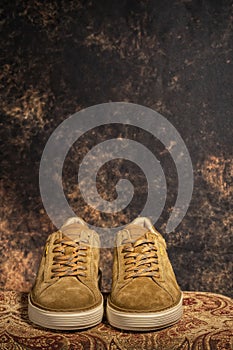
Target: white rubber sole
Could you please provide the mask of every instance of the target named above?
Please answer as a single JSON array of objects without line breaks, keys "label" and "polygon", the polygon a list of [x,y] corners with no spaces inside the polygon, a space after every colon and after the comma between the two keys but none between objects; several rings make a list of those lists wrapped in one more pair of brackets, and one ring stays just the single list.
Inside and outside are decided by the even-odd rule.
[{"label": "white rubber sole", "polygon": [[182,297],[180,301],[176,306],[169,309],[154,313],[138,313],[122,312],[117,310],[113,308],[107,302],[107,317],[110,324],[115,327],[121,329],[125,330],[140,331],[146,331],[160,329],[174,324],[179,321],[182,316],[183,312],[182,301]]},{"label": "white rubber sole", "polygon": [[81,312],[61,312],[49,311],[39,308],[31,303],[30,296],[28,299],[28,314],[30,321],[40,326],[47,328],[61,330],[66,330],[83,329],[95,326],[102,321],[103,313],[103,297],[102,299],[102,303],[98,306],[96,308]]}]

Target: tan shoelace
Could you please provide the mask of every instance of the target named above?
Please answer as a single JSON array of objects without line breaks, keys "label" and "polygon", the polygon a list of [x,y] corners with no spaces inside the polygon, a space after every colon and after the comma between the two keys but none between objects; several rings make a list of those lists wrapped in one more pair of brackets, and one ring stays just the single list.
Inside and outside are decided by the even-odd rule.
[{"label": "tan shoelace", "polygon": [[[85,244],[88,243],[86,240],[80,240],[77,244],[73,241],[66,237],[53,241],[57,245],[53,250],[54,253],[57,253],[53,258],[52,278],[58,278],[66,276],[86,276],[85,270],[86,270],[85,264],[86,262],[86,252],[88,248]],[[66,253],[68,249],[69,253]]]},{"label": "tan shoelace", "polygon": [[[153,240],[146,238],[142,238],[135,241],[127,239],[123,241],[124,247],[122,251],[124,253],[125,265],[130,267],[125,268],[125,274],[124,279],[139,277],[155,277],[159,278],[159,272],[158,261],[157,248],[156,248]],[[134,251],[138,249],[140,251]]]}]

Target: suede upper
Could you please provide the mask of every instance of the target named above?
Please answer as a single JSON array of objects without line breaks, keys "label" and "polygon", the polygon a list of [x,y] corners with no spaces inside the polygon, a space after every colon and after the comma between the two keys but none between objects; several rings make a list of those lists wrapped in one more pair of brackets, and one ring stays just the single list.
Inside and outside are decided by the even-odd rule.
[{"label": "suede upper", "polygon": [[[64,226],[58,231],[50,235],[47,240],[39,268],[35,283],[31,291],[30,296],[32,303],[37,306],[46,310],[55,311],[82,311],[90,309],[99,305],[102,301],[102,296],[99,289],[98,284],[99,246],[100,244],[98,235],[81,222],[72,222],[68,225]],[[78,269],[79,273],[75,274]]]},{"label": "suede upper", "polygon": [[[114,252],[113,274],[112,283],[112,291],[108,299],[109,305],[115,309],[124,312],[158,312],[172,307],[179,303],[181,296],[181,292],[176,280],[175,276],[166,251],[166,243],[162,236],[151,226],[149,229],[135,222],[129,225],[122,231],[117,234],[116,245]],[[127,244],[129,245],[128,251],[124,248]],[[132,256],[132,259],[127,258]]]}]

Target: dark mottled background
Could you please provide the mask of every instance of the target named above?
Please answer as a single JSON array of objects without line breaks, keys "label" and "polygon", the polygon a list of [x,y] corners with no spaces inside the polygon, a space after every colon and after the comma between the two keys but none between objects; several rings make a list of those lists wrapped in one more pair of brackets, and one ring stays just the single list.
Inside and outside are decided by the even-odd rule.
[{"label": "dark mottled background", "polygon": [[[175,168],[168,153],[159,142],[136,128],[122,128],[100,127],[88,133],[72,147],[65,162],[63,180],[65,192],[75,212],[90,223],[114,222],[113,218],[97,212],[85,205],[81,197],[76,178],[79,162],[92,146],[112,136],[128,137],[139,141],[151,149],[161,162],[167,178],[169,193],[165,208],[156,226],[166,237],[170,257],[182,289],[209,291],[232,295],[232,223],[232,185],[233,167],[232,163],[233,91],[232,83],[233,15],[232,1],[217,0],[143,1],[130,0],[120,1],[14,1],[1,1],[1,23],[2,27],[1,56],[1,223],[0,287],[6,289],[29,290],[35,277],[43,246],[48,234],[55,229],[44,211],[39,193],[38,174],[41,155],[47,140],[55,128],[71,114],[91,105],[112,101],[127,101],[147,106],[159,112],[175,126],[187,145],[193,162],[195,183],[193,197],[187,214],[174,233],[165,234],[165,226],[177,194],[177,181]],[[133,182],[137,191],[139,207],[123,212],[118,221],[125,224],[136,215],[145,196],[145,180],[142,172],[133,164],[111,162],[99,170],[98,182],[99,190],[108,200],[115,198],[114,181],[124,176]],[[110,290],[112,251],[104,248],[101,252],[101,265],[104,270],[103,290]]]}]

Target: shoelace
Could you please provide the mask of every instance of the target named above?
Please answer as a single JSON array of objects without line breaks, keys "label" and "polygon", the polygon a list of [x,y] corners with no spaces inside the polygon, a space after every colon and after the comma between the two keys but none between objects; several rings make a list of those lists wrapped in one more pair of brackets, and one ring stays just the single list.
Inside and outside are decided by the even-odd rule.
[{"label": "shoelace", "polygon": [[[160,278],[159,271],[157,249],[155,245],[153,240],[144,238],[135,241],[127,239],[123,241],[124,247],[122,251],[124,253],[125,265],[126,266],[124,279],[139,277],[155,277]],[[141,246],[140,252],[136,252],[134,249],[138,247]]]},{"label": "shoelace", "polygon": [[[58,253],[53,257],[53,267],[51,271],[52,273],[52,278],[58,278],[66,276],[86,276],[85,270],[86,270],[85,264],[87,259],[85,259],[86,255],[87,247],[85,244],[89,243],[85,240],[80,240],[77,244],[73,241],[66,237],[62,237],[64,238],[54,240],[55,245],[57,245],[53,250],[54,253]],[[69,247],[74,249],[70,254],[66,254],[65,251]]]}]

